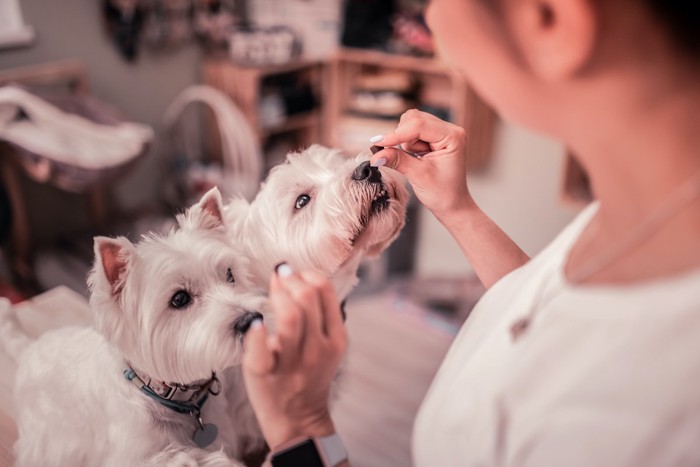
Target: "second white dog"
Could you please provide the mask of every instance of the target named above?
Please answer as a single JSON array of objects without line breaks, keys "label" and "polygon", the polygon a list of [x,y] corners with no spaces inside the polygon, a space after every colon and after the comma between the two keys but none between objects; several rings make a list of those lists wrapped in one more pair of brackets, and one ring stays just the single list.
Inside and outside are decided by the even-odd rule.
[{"label": "second white dog", "polygon": [[315,145],[299,153],[289,154],[285,163],[273,168],[255,199],[250,204],[242,199],[233,200],[226,208],[226,220],[229,225],[236,245],[243,248],[251,262],[251,271],[254,283],[263,290],[267,289],[270,274],[277,263],[285,261],[297,269],[313,269],[329,276],[340,299],[344,299],[357,283],[357,273],[361,260],[377,256],[389,246],[404,225],[408,196],[401,175],[391,169],[370,167],[367,154],[353,158],[343,155],[341,151]]}]

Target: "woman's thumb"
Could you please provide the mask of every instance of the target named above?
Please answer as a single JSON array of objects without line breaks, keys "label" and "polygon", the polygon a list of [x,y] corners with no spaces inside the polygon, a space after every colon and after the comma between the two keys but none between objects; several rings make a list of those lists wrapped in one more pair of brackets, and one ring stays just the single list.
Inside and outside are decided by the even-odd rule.
[{"label": "woman's thumb", "polygon": [[272,370],[275,364],[275,359],[274,354],[267,344],[267,332],[262,320],[257,319],[251,323],[251,325],[244,338],[244,349],[243,364],[246,369],[255,373],[266,373]]}]

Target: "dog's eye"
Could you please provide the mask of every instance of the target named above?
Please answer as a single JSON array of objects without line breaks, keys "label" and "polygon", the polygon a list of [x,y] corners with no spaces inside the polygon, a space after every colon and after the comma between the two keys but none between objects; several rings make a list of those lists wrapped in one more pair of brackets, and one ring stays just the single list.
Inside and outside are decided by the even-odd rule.
[{"label": "dog's eye", "polygon": [[180,290],[175,293],[171,298],[171,302],[170,303],[173,308],[181,308],[185,307],[191,303],[192,298],[188,292],[184,290]]},{"label": "dog's eye", "polygon": [[229,269],[228,267],[226,274],[226,281],[229,283],[235,283],[235,280],[230,267]]},{"label": "dog's eye", "polygon": [[311,198],[308,194],[302,194],[296,199],[295,208],[296,209],[300,209],[307,205],[310,202]]}]

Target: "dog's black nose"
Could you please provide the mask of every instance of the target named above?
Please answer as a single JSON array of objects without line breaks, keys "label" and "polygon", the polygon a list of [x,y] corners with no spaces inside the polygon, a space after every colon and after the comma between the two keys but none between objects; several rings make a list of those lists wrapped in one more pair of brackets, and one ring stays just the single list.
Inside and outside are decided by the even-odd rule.
[{"label": "dog's black nose", "polygon": [[371,183],[377,183],[381,182],[381,173],[377,167],[372,167],[369,161],[365,161],[358,165],[355,169],[352,176],[353,179],[359,181],[365,180]]},{"label": "dog's black nose", "polygon": [[254,311],[247,311],[237,318],[233,324],[233,329],[237,334],[242,335],[246,333],[249,329],[252,322],[256,319],[263,319],[263,315],[261,313]]}]

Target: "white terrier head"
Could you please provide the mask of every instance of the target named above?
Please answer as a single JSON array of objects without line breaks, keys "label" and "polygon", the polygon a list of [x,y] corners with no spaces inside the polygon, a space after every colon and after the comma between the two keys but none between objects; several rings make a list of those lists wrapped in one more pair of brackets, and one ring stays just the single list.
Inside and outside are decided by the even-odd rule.
[{"label": "white terrier head", "polygon": [[118,348],[128,362],[157,380],[185,384],[211,377],[212,372],[218,372],[239,362],[242,354],[242,336],[253,319],[260,316],[264,299],[244,292],[251,287],[247,274],[247,261],[232,246],[222,218],[223,211],[219,192],[214,188],[184,214],[178,216],[179,227],[164,236],[150,235],[134,246],[124,237],[113,239],[102,237],[95,238],[96,263],[89,279],[92,294],[91,303],[97,329]]},{"label": "white terrier head", "polygon": [[377,169],[369,166],[369,151],[354,158],[345,156],[339,151],[315,145],[302,152],[289,154],[285,163],[273,168],[257,196],[249,206],[244,200],[236,200],[229,205],[226,216],[238,243],[244,245],[252,262],[251,269],[257,286],[266,287],[269,275],[277,262],[286,261],[297,269],[313,269],[326,274],[333,279],[338,293],[342,298],[356,282],[356,271],[362,258],[377,256],[394,240],[405,223],[405,213],[408,196],[401,175],[388,168]]}]

